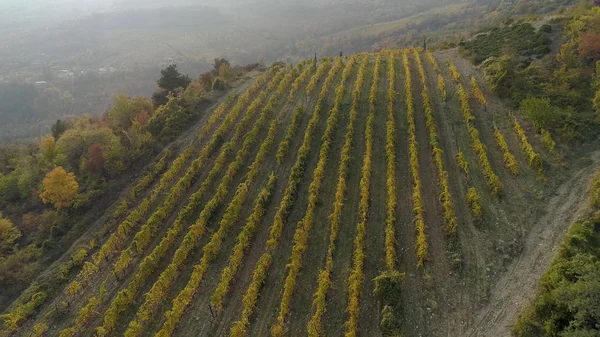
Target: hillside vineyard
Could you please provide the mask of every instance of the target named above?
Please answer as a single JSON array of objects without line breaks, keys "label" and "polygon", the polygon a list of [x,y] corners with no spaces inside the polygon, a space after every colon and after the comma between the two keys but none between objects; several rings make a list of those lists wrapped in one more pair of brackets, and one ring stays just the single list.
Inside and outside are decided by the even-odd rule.
[{"label": "hillside vineyard", "polygon": [[[438,318],[434,312],[452,311],[452,287],[461,287],[454,270],[467,270],[479,276],[483,267],[471,261],[470,241],[482,221],[502,219],[502,197],[515,191],[521,179],[543,176],[543,163],[517,116],[491,103],[484,85],[444,56],[415,48],[310,61],[291,66],[278,64],[265,71],[241,95],[224,98],[187,147],[177,154],[167,151],[115,206],[108,218],[120,220],[106,234],[103,241],[90,245],[83,268],[54,294],[34,293],[27,303],[10,310],[12,331],[4,332],[18,336],[165,336],[385,336],[396,330],[414,336]],[[59,316],[54,313],[64,303],[70,309]],[[483,205],[495,205],[488,211]]]}]

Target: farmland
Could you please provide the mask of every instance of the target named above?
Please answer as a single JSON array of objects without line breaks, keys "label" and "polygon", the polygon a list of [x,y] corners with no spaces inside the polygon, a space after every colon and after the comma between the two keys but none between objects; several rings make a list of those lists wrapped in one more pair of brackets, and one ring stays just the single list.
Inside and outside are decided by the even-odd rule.
[{"label": "farmland", "polygon": [[[510,111],[487,89],[480,73],[454,52],[431,52],[412,49],[360,54],[270,67],[242,95],[222,101],[185,149],[160,161],[162,176],[136,189],[126,211],[114,212],[119,200],[107,212],[118,224],[92,244],[85,243],[85,263],[79,272],[63,280],[55,294],[25,292],[8,310],[2,334],[18,336],[341,336],[385,336],[400,332],[408,336],[460,336],[473,326],[475,308],[490,297],[494,285],[520,251],[522,241],[544,210],[544,199],[556,190],[554,160],[544,152],[521,114]],[[395,285],[393,291],[373,293],[379,280]],[[81,243],[71,248],[74,253],[83,247]]]}]

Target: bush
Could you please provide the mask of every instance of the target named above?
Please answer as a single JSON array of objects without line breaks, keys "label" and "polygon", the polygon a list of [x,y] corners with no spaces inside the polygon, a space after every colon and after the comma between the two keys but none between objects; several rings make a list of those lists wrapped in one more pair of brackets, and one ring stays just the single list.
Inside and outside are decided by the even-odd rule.
[{"label": "bush", "polygon": [[600,314],[598,313],[600,288],[600,235],[600,224],[597,219],[583,219],[573,225],[551,266],[540,282],[537,296],[531,307],[525,309],[520,315],[516,324],[513,328],[513,333],[520,337],[570,336],[597,336],[600,322]]},{"label": "bush", "polygon": [[596,209],[600,209],[600,170],[599,170],[594,177],[591,183],[590,190],[590,202],[592,207]]},{"label": "bush", "polygon": [[220,91],[228,89],[227,88],[227,84],[220,78],[216,78],[213,83],[212,86],[212,90]]},{"label": "bush", "polygon": [[549,53],[552,41],[548,35],[552,30],[551,26],[545,25],[536,32],[534,27],[529,23],[518,23],[496,28],[485,33],[479,34],[472,40],[461,43],[461,51],[473,60],[477,65],[491,57],[500,57],[505,49],[513,50],[517,55],[524,56],[536,56],[540,57]]},{"label": "bush", "polygon": [[571,111],[558,108],[552,106],[548,98],[540,98],[530,97],[521,101],[521,110],[532,122],[537,130],[546,129],[556,129],[561,127],[564,123],[570,119],[571,115]]}]

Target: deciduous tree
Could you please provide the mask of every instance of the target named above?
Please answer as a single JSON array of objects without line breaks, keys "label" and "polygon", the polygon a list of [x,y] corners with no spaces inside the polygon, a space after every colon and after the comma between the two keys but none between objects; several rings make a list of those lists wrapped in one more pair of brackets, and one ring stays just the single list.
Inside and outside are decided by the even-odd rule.
[{"label": "deciduous tree", "polygon": [[219,68],[219,77],[225,81],[226,83],[230,83],[233,79],[233,72],[229,64],[227,63],[223,63]]},{"label": "deciduous tree", "polygon": [[102,144],[97,143],[89,147],[88,152],[88,159],[85,166],[86,170],[91,173],[97,174],[101,173],[103,169],[105,164],[104,151]]},{"label": "deciduous tree", "polygon": [[213,65],[213,69],[212,71],[214,75],[219,75],[220,70],[222,65],[227,64],[229,67],[230,63],[227,59],[223,58],[215,58],[214,61]]},{"label": "deciduous tree", "polygon": [[205,91],[210,91],[212,87],[212,83],[214,82],[215,75],[211,72],[206,72],[202,74],[201,73],[199,80],[199,82],[202,87]]},{"label": "deciduous tree", "polygon": [[42,155],[46,160],[51,161],[55,158],[56,154],[56,145],[54,136],[50,135],[47,135],[42,138],[40,142],[40,151]]},{"label": "deciduous tree", "polygon": [[600,35],[594,32],[586,32],[581,35],[580,39],[579,50],[580,56],[586,61],[590,61],[594,62],[600,59]]},{"label": "deciduous tree", "polygon": [[2,213],[0,213],[0,253],[13,245],[16,240],[21,236],[21,232],[14,226],[10,220],[3,217]]},{"label": "deciduous tree", "polygon": [[52,203],[57,208],[63,208],[69,206],[77,194],[79,187],[74,174],[66,171],[63,167],[59,166],[47,174],[43,181],[43,190],[40,197],[44,203]]},{"label": "deciduous tree", "polygon": [[151,101],[147,98],[142,96],[130,97],[122,93],[113,97],[113,106],[106,112],[104,117],[105,119],[113,130],[127,130],[132,127],[134,120],[143,120],[145,116],[151,116],[154,109]]}]

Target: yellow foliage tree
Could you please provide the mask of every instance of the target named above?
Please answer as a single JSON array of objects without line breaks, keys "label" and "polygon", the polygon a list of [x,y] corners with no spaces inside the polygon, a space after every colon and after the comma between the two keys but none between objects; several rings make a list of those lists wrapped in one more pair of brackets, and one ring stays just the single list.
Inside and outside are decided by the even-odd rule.
[{"label": "yellow foliage tree", "polygon": [[55,158],[57,152],[56,147],[55,138],[51,135],[47,135],[42,138],[40,142],[40,151],[45,159],[51,161]]},{"label": "yellow foliage tree", "polygon": [[44,203],[52,203],[57,208],[63,208],[69,206],[77,194],[79,187],[74,174],[70,172],[66,172],[64,168],[60,166],[58,166],[46,175],[43,181],[43,190],[40,197]]},{"label": "yellow foliage tree", "polygon": [[21,235],[20,231],[15,227],[9,219],[4,219],[1,212],[0,215],[0,251],[10,247]]},{"label": "yellow foliage tree", "polygon": [[234,75],[233,71],[229,65],[225,63],[224,63],[220,66],[219,71],[219,77],[225,81],[226,83],[230,83],[233,79]]}]

